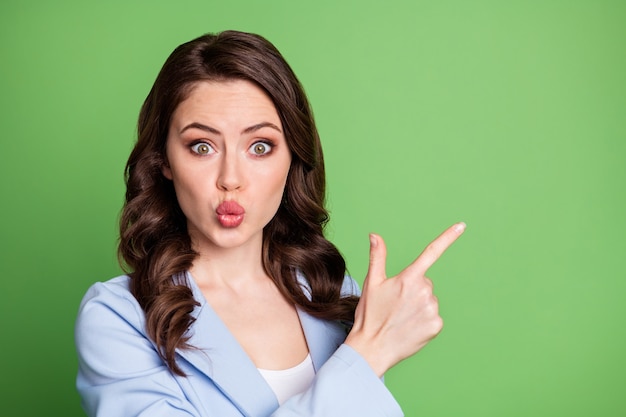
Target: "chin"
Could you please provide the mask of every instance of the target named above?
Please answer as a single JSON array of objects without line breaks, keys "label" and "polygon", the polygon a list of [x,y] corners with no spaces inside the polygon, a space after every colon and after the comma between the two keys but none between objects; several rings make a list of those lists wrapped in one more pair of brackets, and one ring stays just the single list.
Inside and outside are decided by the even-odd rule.
[{"label": "chin", "polygon": [[235,249],[247,246],[255,243],[257,239],[261,242],[262,240],[262,232],[251,234],[245,230],[241,225],[235,228],[223,228],[205,239],[203,239],[206,245],[222,249]]}]

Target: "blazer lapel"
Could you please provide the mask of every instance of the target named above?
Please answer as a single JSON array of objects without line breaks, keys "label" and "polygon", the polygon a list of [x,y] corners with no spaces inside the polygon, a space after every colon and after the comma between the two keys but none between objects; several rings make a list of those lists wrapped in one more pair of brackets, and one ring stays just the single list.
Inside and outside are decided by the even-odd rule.
[{"label": "blazer lapel", "polygon": [[194,312],[196,320],[191,329],[192,333],[189,342],[194,348],[177,352],[197,369],[211,379],[239,410],[243,415],[248,416],[268,415],[278,407],[278,402],[274,393],[258,371],[249,357],[218,315],[207,302],[191,276],[187,274],[188,283],[194,294],[195,299],[202,303]]},{"label": "blazer lapel", "polygon": [[[279,406],[278,401],[272,390],[249,357],[221,319],[206,300],[191,275],[187,274],[188,286],[192,289],[194,297],[201,305],[194,310],[196,320],[192,326],[189,343],[194,348],[186,350],[179,350],[178,354],[199,371],[211,379],[239,410],[245,416],[269,415]],[[343,342],[346,336],[346,328],[341,323],[318,319],[299,309],[297,310],[316,373]]]},{"label": "blazer lapel", "polygon": [[341,326],[338,322],[334,322],[318,319],[303,311],[298,309],[300,320],[305,336],[316,374],[321,367],[330,357],[344,341],[346,337],[345,327]]},{"label": "blazer lapel", "polygon": [[[339,322],[330,321],[318,319],[298,308],[298,313],[312,359],[316,373],[344,341],[347,335],[347,328]],[[302,289],[309,299],[311,298],[311,291],[309,283],[301,272],[297,271],[296,277]]]}]

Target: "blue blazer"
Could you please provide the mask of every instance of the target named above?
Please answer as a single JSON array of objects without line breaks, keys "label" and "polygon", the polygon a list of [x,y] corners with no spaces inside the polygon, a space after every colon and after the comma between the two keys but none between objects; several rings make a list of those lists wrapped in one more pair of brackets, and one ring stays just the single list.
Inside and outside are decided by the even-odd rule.
[{"label": "blue blazer", "polygon": [[[104,283],[96,283],[87,292],[81,304],[75,330],[75,338],[79,361],[77,388],[82,398],[82,405],[89,416],[122,417],[126,416],[173,417],[181,416],[224,417],[298,416],[323,417],[394,417],[403,415],[399,405],[365,360],[349,346],[343,343],[347,330],[339,323],[317,319],[302,311],[298,312],[316,373],[313,383],[308,390],[289,399],[280,407],[273,392],[243,349],[205,299],[191,276],[187,274],[188,283],[200,305],[192,312],[196,320],[189,330],[191,349],[177,351],[177,362],[187,377],[172,374],[158,355],[154,344],[147,335],[143,311],[129,290],[129,277],[121,276]],[[352,279],[346,278],[343,293],[358,293],[358,287]]]}]

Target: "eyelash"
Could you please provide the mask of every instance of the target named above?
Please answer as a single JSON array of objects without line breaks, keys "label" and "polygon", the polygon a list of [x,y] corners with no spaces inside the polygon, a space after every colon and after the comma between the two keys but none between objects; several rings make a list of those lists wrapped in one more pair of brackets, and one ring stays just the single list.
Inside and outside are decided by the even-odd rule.
[{"label": "eyelash", "polygon": [[[252,155],[256,157],[263,157],[268,155],[271,154],[275,146],[275,145],[272,141],[265,139],[263,140],[258,140],[253,143],[250,147],[249,150],[250,150]],[[265,145],[268,149],[265,153],[259,154],[254,153],[253,149],[260,144]]]},{"label": "eyelash", "polygon": [[[263,157],[271,154],[275,146],[274,142],[268,139],[264,139],[255,141],[248,149],[251,155],[258,157]],[[199,156],[204,156],[209,155],[215,152],[215,150],[211,144],[206,141],[200,140],[190,143],[189,147],[192,153]],[[254,153],[253,148],[260,144],[261,144],[269,148],[265,153],[258,154]],[[207,153],[202,153],[197,150],[202,144],[208,147]]]},{"label": "eyelash", "polygon": [[[201,156],[205,156],[215,152],[215,151],[212,145],[205,141],[201,141],[199,140],[192,142],[189,146],[189,147],[192,153]],[[206,153],[202,153],[198,152],[197,148],[202,145],[206,145],[209,149]]]}]

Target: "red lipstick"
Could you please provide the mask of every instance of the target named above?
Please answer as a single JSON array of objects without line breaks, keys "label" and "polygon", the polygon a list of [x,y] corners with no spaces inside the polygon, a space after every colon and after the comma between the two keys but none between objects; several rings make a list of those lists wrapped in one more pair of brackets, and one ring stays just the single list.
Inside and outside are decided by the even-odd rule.
[{"label": "red lipstick", "polygon": [[216,210],[217,218],[220,223],[223,227],[229,228],[233,228],[238,226],[242,223],[244,218],[245,212],[244,208],[234,201],[224,201],[218,206]]}]

